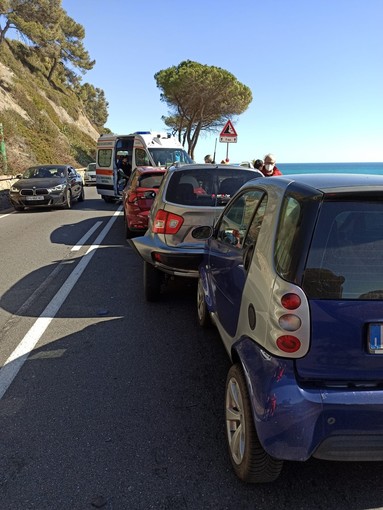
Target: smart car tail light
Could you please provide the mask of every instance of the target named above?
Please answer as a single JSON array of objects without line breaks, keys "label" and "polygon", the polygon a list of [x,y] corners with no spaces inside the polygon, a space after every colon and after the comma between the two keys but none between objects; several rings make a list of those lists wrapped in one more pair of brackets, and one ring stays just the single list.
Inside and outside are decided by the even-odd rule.
[{"label": "smart car tail light", "polygon": [[301,320],[297,315],[291,314],[285,314],[279,318],[279,323],[280,327],[287,331],[295,331],[299,329],[301,325]]},{"label": "smart car tail light", "polygon": [[300,358],[306,354],[310,345],[310,311],[307,299],[301,288],[285,281],[280,280],[276,283],[272,298],[270,320],[269,334],[270,342],[268,346],[269,350],[279,356],[284,356],[290,358]]},{"label": "smart car tail light", "polygon": [[301,299],[297,294],[293,293],[288,293],[284,295],[283,295],[281,299],[281,302],[282,306],[288,310],[294,310],[298,308],[301,304]]},{"label": "smart car tail light", "polygon": [[283,335],[278,338],[276,342],[279,349],[284,352],[288,353],[292,353],[296,352],[300,349],[301,345],[301,344],[300,340],[296,337],[291,335]]},{"label": "smart car tail light", "polygon": [[160,209],[157,213],[154,220],[152,228],[152,233],[169,234],[176,234],[179,230],[182,225],[184,220],[181,216],[168,212],[164,210]]}]

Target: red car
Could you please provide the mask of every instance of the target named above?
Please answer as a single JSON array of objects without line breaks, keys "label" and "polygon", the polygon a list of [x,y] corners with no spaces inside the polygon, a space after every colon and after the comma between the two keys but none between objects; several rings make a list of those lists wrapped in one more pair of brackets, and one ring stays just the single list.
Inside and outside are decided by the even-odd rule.
[{"label": "red car", "polygon": [[136,167],[133,171],[126,186],[123,191],[122,198],[124,213],[124,218],[125,235],[128,240],[136,234],[144,234],[148,226],[148,214],[155,198],[163,176],[167,170],[159,167],[148,167]]}]

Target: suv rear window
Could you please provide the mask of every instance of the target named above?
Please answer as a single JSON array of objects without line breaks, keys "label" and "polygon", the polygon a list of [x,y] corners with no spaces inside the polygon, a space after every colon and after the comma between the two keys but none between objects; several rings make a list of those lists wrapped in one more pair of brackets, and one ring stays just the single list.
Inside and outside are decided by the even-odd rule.
[{"label": "suv rear window", "polygon": [[166,192],[165,200],[176,204],[196,206],[224,206],[243,184],[252,179],[259,176],[256,172],[250,170],[240,169],[211,168],[210,166],[206,166],[206,168],[202,168],[190,170],[176,171],[171,176]]},{"label": "suv rear window", "polygon": [[304,274],[303,287],[309,298],[328,299],[345,299],[364,300],[383,299],[383,202],[324,202],[316,226]]}]

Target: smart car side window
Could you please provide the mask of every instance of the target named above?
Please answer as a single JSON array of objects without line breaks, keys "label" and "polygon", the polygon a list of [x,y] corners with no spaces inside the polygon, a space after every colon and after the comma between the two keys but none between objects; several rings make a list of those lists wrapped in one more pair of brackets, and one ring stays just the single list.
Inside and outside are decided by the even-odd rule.
[{"label": "smart car side window", "polygon": [[255,246],[258,238],[259,233],[263,220],[266,208],[267,202],[267,196],[268,195],[264,194],[261,201],[260,201],[256,211],[250,225],[245,239],[243,243],[245,247],[252,245]]},{"label": "smart car side window", "polygon": [[246,271],[249,269],[250,265],[255,249],[257,243],[258,237],[261,227],[265,213],[267,204],[267,195],[263,194],[262,198],[259,202],[252,220],[248,228],[246,236],[243,242],[244,253],[243,260],[244,267]]},{"label": "smart car side window", "polygon": [[223,215],[221,219],[216,238],[225,243],[235,246],[240,249],[243,245],[243,240],[253,215],[264,193],[260,190],[252,190],[244,193],[237,198]]}]

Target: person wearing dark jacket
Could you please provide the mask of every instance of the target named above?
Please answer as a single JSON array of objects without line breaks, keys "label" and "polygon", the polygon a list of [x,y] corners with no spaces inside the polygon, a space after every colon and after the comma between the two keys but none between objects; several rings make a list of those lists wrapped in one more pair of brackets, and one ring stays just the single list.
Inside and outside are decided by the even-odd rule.
[{"label": "person wearing dark jacket", "polygon": [[130,175],[131,175],[132,167],[130,163],[128,162],[128,158],[126,157],[124,157],[121,162],[119,167],[123,172],[125,175],[126,179],[129,179]]}]

